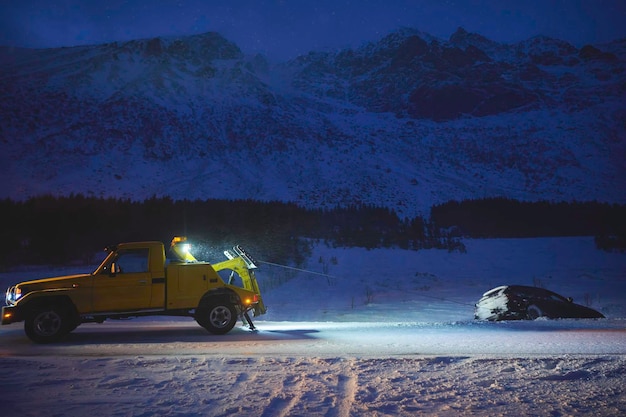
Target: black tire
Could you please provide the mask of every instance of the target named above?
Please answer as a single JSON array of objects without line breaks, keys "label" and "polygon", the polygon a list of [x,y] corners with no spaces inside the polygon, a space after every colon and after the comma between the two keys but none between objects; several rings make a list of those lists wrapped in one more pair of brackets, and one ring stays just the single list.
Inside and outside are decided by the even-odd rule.
[{"label": "black tire", "polygon": [[72,329],[73,324],[67,311],[68,309],[60,305],[53,305],[49,306],[40,306],[35,308],[26,315],[24,326],[25,333],[31,340],[37,343],[49,343],[57,341],[69,333]]},{"label": "black tire", "polygon": [[543,316],[543,312],[542,311],[538,306],[534,305],[530,305],[527,309],[527,316],[529,320],[534,320]]},{"label": "black tire", "polygon": [[206,305],[202,306],[197,309],[195,318],[199,325],[203,327],[212,334],[226,334],[233,328],[237,320],[237,311],[231,303],[224,301],[212,301]]}]

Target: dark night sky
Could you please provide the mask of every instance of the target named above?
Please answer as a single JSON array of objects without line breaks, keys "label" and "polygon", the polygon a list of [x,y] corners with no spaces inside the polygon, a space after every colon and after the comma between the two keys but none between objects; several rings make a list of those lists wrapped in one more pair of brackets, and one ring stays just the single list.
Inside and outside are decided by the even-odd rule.
[{"label": "dark night sky", "polygon": [[399,27],[407,26],[447,39],[459,26],[500,42],[516,42],[540,34],[565,40],[579,47],[587,43],[600,43],[626,37],[626,0],[495,0],[491,1],[469,0],[262,0],[126,0],[0,0],[0,46],[51,47],[101,43],[159,36],[182,35],[215,31],[236,43],[247,53],[260,52],[277,59],[291,58],[312,50],[329,50],[358,46],[367,41],[376,40]]}]

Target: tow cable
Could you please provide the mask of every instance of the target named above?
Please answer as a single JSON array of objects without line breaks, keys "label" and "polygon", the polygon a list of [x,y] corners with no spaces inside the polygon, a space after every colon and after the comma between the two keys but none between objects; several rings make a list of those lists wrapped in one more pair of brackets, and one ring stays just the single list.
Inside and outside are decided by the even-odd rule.
[{"label": "tow cable", "polygon": [[[270,262],[264,261],[258,261],[258,263],[264,264],[268,265],[296,271],[335,279],[343,280],[344,278],[328,274],[289,266]],[[441,297],[431,296],[423,294],[416,293],[417,296],[427,298],[453,303],[461,305],[475,307],[474,304],[465,303],[452,300]]]},{"label": "tow cable", "polygon": [[340,277],[335,276],[328,274],[312,271],[307,270],[299,268],[292,267],[275,263],[268,262],[264,261],[257,261],[260,263],[269,265],[279,267],[286,269],[293,270],[297,271],[311,274],[318,275],[331,278],[340,279]]}]

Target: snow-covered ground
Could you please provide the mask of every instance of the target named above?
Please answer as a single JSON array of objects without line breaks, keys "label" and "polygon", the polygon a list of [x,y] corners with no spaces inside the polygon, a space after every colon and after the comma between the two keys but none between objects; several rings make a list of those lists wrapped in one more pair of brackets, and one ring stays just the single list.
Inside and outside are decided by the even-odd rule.
[{"label": "snow-covered ground", "polygon": [[[21,324],[0,327],[0,409],[3,415],[38,416],[224,416],[231,415],[276,416],[553,415],[625,415],[626,403],[626,254],[596,251],[592,238],[534,239],[466,240],[467,253],[430,250],[417,252],[316,246],[306,269],[327,275],[299,272],[264,264],[258,273],[269,313],[256,319],[257,333],[240,326],[224,336],[212,336],[190,319],[152,318],[81,325],[63,342],[52,345],[34,345],[25,337]],[[543,286],[603,312],[608,319],[486,323],[473,321],[473,304],[491,287],[511,283]],[[46,270],[0,273],[2,286],[21,280],[76,271]]]}]

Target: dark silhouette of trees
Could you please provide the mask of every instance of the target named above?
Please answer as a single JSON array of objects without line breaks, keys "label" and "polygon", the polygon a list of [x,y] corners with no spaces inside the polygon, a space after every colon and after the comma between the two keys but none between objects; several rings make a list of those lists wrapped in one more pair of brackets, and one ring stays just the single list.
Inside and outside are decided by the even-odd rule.
[{"label": "dark silhouette of trees", "polygon": [[594,202],[524,202],[501,198],[449,202],[433,207],[429,219],[422,218],[402,219],[391,209],[366,205],[356,205],[326,209],[308,209],[292,203],[248,200],[173,200],[168,197],[153,197],[143,201],[110,198],[106,199],[73,194],[65,197],[41,196],[22,201],[0,200],[0,268],[21,264],[66,264],[70,262],[93,263],[106,245],[127,241],[158,240],[168,243],[174,235],[184,235],[198,244],[199,258],[208,260],[223,259],[221,251],[239,243],[260,259],[272,262],[290,262],[298,264],[307,257],[311,241],[324,241],[333,246],[357,246],[371,249],[389,247],[411,250],[430,248],[464,251],[462,237],[486,238],[503,237],[571,236],[580,235],[596,236],[597,246],[608,250],[623,247],[626,234],[626,207]]},{"label": "dark silhouette of trees", "polygon": [[21,202],[1,199],[0,234],[0,267],[18,264],[65,264],[69,262],[91,262],[94,256],[106,245],[127,241],[158,240],[168,243],[174,235],[186,235],[200,246],[207,257],[202,259],[213,260],[211,256],[222,258],[221,251],[235,244],[240,244],[266,261],[301,262],[305,259],[308,245],[305,238],[325,241],[337,246],[360,246],[372,248],[397,246],[408,249],[416,249],[424,246],[422,225],[426,223],[422,219],[402,220],[390,209],[368,206],[354,206],[330,209],[308,209],[289,203],[246,200],[185,200],[175,201],[168,197],[153,197],[140,202],[126,199],[104,199],[73,194],[66,197],[40,196]]},{"label": "dark silhouette of trees", "polygon": [[453,235],[459,237],[489,238],[504,237],[581,236],[626,236],[626,206],[622,205],[594,202],[550,202],[546,201],[532,202],[525,202],[504,198],[489,198],[476,200],[454,201],[432,207],[430,219],[436,228],[450,230]]}]

